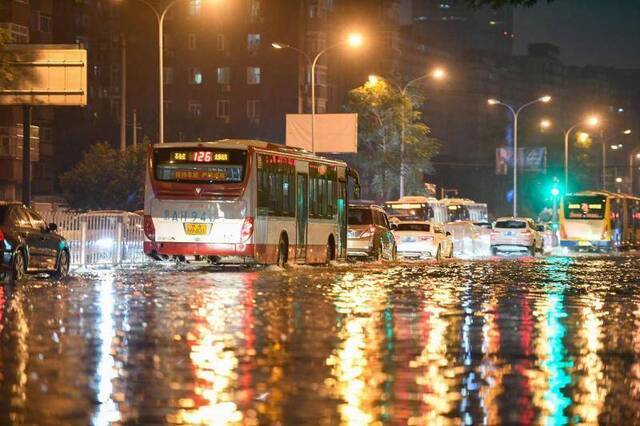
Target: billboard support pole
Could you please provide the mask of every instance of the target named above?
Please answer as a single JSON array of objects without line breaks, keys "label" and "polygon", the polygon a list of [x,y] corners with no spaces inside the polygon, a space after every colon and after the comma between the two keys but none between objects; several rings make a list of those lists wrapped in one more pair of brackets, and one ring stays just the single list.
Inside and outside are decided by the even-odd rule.
[{"label": "billboard support pole", "polygon": [[31,117],[32,109],[31,105],[23,105],[23,150],[22,157],[23,164],[22,183],[22,196],[23,204],[30,207],[31,201],[31,158],[30,153],[31,131]]}]

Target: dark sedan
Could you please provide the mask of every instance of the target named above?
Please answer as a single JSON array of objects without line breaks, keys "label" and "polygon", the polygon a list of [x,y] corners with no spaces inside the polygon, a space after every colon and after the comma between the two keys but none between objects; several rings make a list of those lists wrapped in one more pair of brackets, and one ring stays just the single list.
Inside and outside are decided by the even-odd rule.
[{"label": "dark sedan", "polygon": [[36,211],[21,204],[15,203],[0,202],[0,281],[9,278],[12,282],[17,282],[23,279],[27,273],[38,273],[45,272],[57,279],[62,278],[68,274],[70,262],[70,255],[68,245],[65,239],[55,232],[58,227],[54,224],[47,224]]}]

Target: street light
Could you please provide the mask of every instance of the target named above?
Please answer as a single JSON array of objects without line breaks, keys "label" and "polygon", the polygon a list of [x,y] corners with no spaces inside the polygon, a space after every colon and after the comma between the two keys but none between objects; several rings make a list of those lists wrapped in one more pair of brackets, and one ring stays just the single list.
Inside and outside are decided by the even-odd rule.
[{"label": "street light", "polygon": [[[414,84],[420,81],[431,78],[435,80],[443,80],[447,75],[446,70],[441,67],[436,67],[431,72],[411,80],[401,87],[390,79],[386,79],[400,94],[403,98],[407,95],[407,90]],[[401,121],[400,150],[400,169],[399,196],[403,197],[405,193],[406,167],[405,162],[405,122],[406,120],[404,107],[402,111],[403,117]],[[378,83],[381,79],[381,77],[374,75],[370,75],[368,81],[369,84],[374,85]]]},{"label": "street light", "polygon": [[552,125],[551,121],[547,119],[544,119],[540,121],[540,126],[542,130],[546,130],[550,128]]},{"label": "street light", "polygon": [[163,27],[165,18],[168,11],[177,3],[184,0],[173,0],[167,4],[164,8],[160,10],[147,0],[136,0],[145,5],[152,10],[157,19],[158,27],[158,49],[159,59],[158,63],[159,85],[159,107],[158,105],[159,113],[159,143],[164,144],[164,82],[163,53]]},{"label": "street light", "polygon": [[513,153],[514,175],[513,184],[513,216],[517,218],[517,162],[518,124],[518,118],[520,113],[526,108],[537,103],[546,103],[550,102],[552,98],[548,94],[520,106],[517,110],[512,106],[494,98],[487,99],[488,104],[492,106],[497,105],[501,105],[507,108],[513,115],[513,123],[514,134],[513,138],[514,142]]},{"label": "street light", "polygon": [[[600,121],[599,117],[593,115],[588,117],[584,120],[573,125],[567,130],[564,133],[564,161],[565,193],[569,193],[568,186],[568,157],[569,137],[572,131],[579,127],[579,126],[584,125],[591,127],[595,127],[599,125]],[[587,133],[581,132],[579,136],[579,140],[581,139],[586,142],[589,136]]]},{"label": "street light", "polygon": [[[601,138],[602,148],[602,189],[605,190],[606,188],[606,145],[611,141],[617,137],[621,135],[627,136],[632,134],[631,129],[624,129],[626,130],[619,131],[607,138]],[[611,149],[616,150],[622,148],[622,144],[617,144],[615,149],[612,144]]]},{"label": "street light", "polygon": [[363,36],[359,33],[350,33],[346,39],[325,48],[316,55],[312,61],[306,52],[296,47],[283,43],[276,42],[272,43],[272,47],[276,49],[290,49],[302,54],[311,66],[311,101],[312,105],[311,112],[311,151],[315,154],[315,116],[316,112],[315,89],[316,84],[315,75],[315,68],[320,57],[328,51],[346,44],[353,48],[359,48],[363,43]]}]

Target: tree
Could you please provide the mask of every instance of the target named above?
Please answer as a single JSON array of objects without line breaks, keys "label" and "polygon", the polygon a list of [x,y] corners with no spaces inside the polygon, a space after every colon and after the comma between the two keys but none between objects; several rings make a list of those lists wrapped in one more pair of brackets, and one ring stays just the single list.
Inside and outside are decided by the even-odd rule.
[{"label": "tree", "polygon": [[13,80],[13,74],[10,69],[10,63],[13,58],[13,55],[5,50],[4,49],[4,45],[10,41],[10,34],[6,28],[0,28],[0,86],[9,81]]},{"label": "tree", "polygon": [[92,145],[82,159],[74,168],[61,176],[60,181],[65,198],[71,207],[81,210],[97,210],[104,209],[135,210],[141,208],[144,190],[144,175],[146,168],[146,146],[140,146],[136,148],[131,147],[122,155],[105,142]]},{"label": "tree", "polygon": [[392,86],[381,80],[375,83],[368,83],[349,92],[348,101],[344,109],[358,114],[358,154],[353,156],[353,163],[363,176],[363,193],[367,196],[386,200],[398,195],[400,171],[400,153],[401,131],[404,124],[405,162],[407,180],[406,184],[407,194],[423,192],[422,173],[432,171],[430,160],[438,151],[438,143],[429,136],[429,129],[424,123],[420,122],[421,114],[417,108],[422,104],[421,98],[401,93]]}]

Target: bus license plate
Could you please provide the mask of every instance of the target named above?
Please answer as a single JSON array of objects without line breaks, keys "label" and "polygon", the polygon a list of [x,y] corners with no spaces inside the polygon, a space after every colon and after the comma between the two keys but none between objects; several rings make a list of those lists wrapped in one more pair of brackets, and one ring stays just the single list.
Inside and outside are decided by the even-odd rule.
[{"label": "bus license plate", "polygon": [[186,224],[185,225],[185,230],[187,235],[205,235],[207,232],[207,225],[205,224],[193,223],[188,223]]}]

